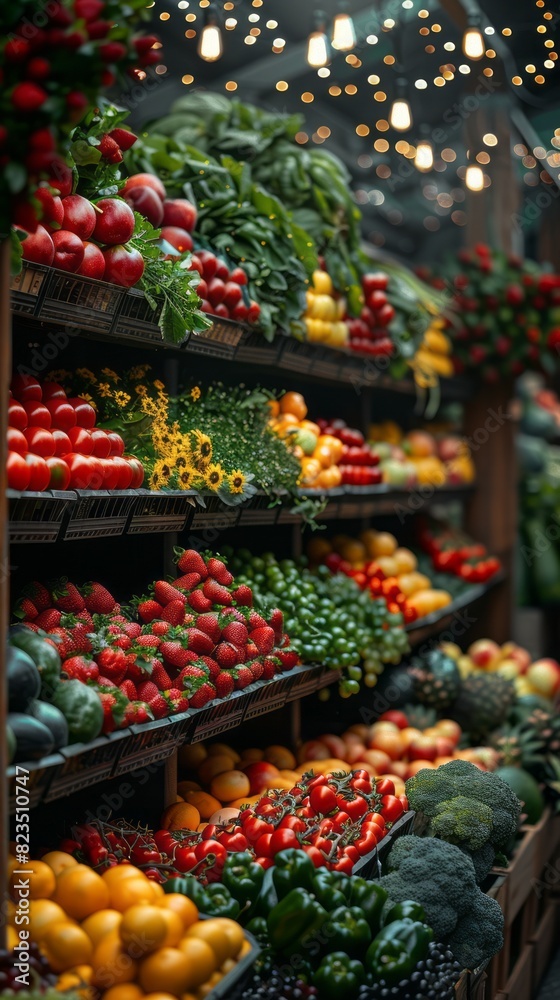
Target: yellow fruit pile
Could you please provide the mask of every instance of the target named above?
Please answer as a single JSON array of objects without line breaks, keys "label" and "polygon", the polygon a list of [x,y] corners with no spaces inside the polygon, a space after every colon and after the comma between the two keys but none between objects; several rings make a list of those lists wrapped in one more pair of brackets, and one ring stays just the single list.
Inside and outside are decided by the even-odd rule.
[{"label": "yellow fruit pile", "polygon": [[452,377],[454,370],[451,358],[452,346],[448,336],[443,333],[445,322],[440,318],[435,318],[426,332],[415,356],[409,363],[414,373],[415,380],[420,387],[427,388],[436,385],[439,377]]},{"label": "yellow fruit pile", "polygon": [[381,460],[380,468],[384,473],[384,481],[392,481],[385,473],[386,460],[389,460],[393,471],[395,462],[413,464],[417,484],[436,486],[466,484],[472,483],[475,478],[475,468],[468,445],[465,439],[454,434],[442,433],[437,436],[429,430],[412,430],[406,434],[394,421],[386,421],[380,424],[371,424],[368,430],[368,440],[380,454]]},{"label": "yellow fruit pile", "polygon": [[312,488],[331,489],[340,486],[342,475],[337,463],[343,454],[344,444],[334,436],[322,434],[318,425],[306,419],[308,410],[303,396],[299,393],[290,391],[285,393],[279,401],[270,401],[271,415],[270,426],[275,433],[292,443],[296,457],[300,460],[302,468],[300,484]]},{"label": "yellow fruit pile", "polygon": [[[107,870],[101,875],[64,852],[53,851],[41,861],[29,861],[30,898],[29,925],[30,940],[38,944],[58,978],[56,989],[77,991],[84,1000],[175,1000],[202,1000],[250,948],[240,924],[224,917],[201,921],[194,902],[180,894],[164,894],[162,887],[132,865],[122,865]],[[17,882],[21,876],[13,874],[20,866],[14,856],[9,858],[9,887],[11,899],[17,899]],[[12,948],[16,939],[14,906],[10,903],[8,943]]]},{"label": "yellow fruit pile", "polygon": [[344,298],[335,299],[333,295],[333,285],[330,277],[324,270],[316,270],[312,277],[312,287],[306,292],[307,305],[304,317],[308,340],[327,344],[336,347],[346,346],[349,341],[349,332],[347,324],[343,320],[346,310],[346,302]]}]

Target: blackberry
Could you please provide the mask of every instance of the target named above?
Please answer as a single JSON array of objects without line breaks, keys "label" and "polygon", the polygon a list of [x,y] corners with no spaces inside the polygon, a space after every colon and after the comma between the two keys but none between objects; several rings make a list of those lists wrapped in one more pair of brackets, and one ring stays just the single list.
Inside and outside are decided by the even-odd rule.
[{"label": "blackberry", "polygon": [[302,980],[295,977],[288,977],[279,970],[274,970],[265,980],[256,975],[253,979],[252,983],[245,991],[242,996],[242,1000],[314,1000],[320,1000],[317,989],[307,984]]},{"label": "blackberry", "polygon": [[408,980],[403,980],[395,986],[389,987],[382,979],[372,985],[362,987],[357,1000],[454,1000],[454,987],[463,969],[446,946],[437,942],[430,942],[427,958],[418,963]]}]

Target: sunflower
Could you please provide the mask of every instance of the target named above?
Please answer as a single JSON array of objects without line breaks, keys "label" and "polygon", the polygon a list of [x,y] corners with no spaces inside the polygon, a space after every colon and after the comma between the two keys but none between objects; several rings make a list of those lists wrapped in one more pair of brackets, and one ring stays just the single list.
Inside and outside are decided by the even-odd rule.
[{"label": "sunflower", "polygon": [[147,390],[146,386],[142,385],[137,385],[135,388],[135,392],[136,392],[138,396],[143,397],[147,396]]},{"label": "sunflower", "polygon": [[98,388],[99,393],[102,398],[111,398],[112,394],[111,388],[108,383],[99,383]]},{"label": "sunflower", "polygon": [[245,488],[247,481],[246,477],[242,470],[234,470],[228,474],[227,479],[230,491],[233,494],[242,494]]},{"label": "sunflower", "polygon": [[110,368],[107,367],[101,370],[104,375],[112,381],[117,382],[121,380],[119,376]]},{"label": "sunflower", "polygon": [[190,391],[191,400],[196,401],[200,398],[201,394],[201,390],[200,390],[199,386],[194,386]]},{"label": "sunflower", "polygon": [[205,469],[211,461],[213,452],[212,442],[210,437],[197,429],[193,431],[195,439],[195,444],[192,450],[194,464],[198,467]]},{"label": "sunflower", "polygon": [[158,460],[155,464],[153,470],[150,484],[153,489],[161,489],[167,486],[173,470],[172,464],[165,458]]},{"label": "sunflower", "polygon": [[154,387],[161,392],[163,392],[165,388],[164,384],[159,380],[155,380],[153,383]]},{"label": "sunflower", "polygon": [[208,465],[204,474],[204,480],[206,487],[214,491],[218,491],[223,482],[225,473],[221,465],[217,463]]},{"label": "sunflower", "polygon": [[133,380],[139,380],[145,377],[146,373],[151,369],[150,365],[145,364],[143,365],[139,365],[132,368],[129,373],[129,378]]},{"label": "sunflower", "polygon": [[193,488],[197,473],[195,469],[190,466],[185,464],[185,467],[181,468],[179,464],[180,460],[176,463],[179,470],[178,479],[178,484],[180,489],[188,490]]}]

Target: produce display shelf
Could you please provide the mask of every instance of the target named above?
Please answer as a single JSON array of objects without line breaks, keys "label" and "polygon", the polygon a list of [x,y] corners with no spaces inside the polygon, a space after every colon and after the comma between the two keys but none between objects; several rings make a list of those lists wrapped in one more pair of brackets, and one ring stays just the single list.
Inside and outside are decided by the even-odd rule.
[{"label": "produce display shelf", "polygon": [[415,647],[433,636],[449,627],[458,613],[483,597],[496,586],[506,579],[506,575],[503,571],[499,571],[487,582],[466,587],[464,591],[457,595],[452,602],[443,608],[406,625],[405,628],[408,634],[411,647]]},{"label": "produce display shelf", "polygon": [[168,760],[179,746],[215,737],[249,720],[281,708],[288,702],[312,693],[338,680],[338,672],[322,665],[311,664],[298,667],[266,681],[258,681],[224,699],[214,701],[200,709],[192,709],[174,716],[100,736],[88,744],[74,744],[38,761],[21,762],[10,766],[7,773],[11,814],[15,811],[16,779],[22,768],[29,773],[26,787],[29,792],[31,807],[54,801],[90,786]]}]

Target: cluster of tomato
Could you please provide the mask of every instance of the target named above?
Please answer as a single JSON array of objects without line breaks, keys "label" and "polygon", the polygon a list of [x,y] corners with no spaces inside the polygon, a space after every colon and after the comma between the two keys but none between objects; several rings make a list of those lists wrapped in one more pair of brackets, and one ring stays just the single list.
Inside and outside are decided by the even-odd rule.
[{"label": "cluster of tomato", "polygon": [[379,467],[379,457],[366,442],[363,434],[357,429],[349,428],[341,418],[330,421],[319,419],[317,423],[323,435],[328,435],[339,439],[345,445],[338,463],[341,474],[341,485],[361,486],[377,484],[382,481],[382,473]]},{"label": "cluster of tomato", "polygon": [[144,480],[144,467],[136,457],[124,457],[125,442],[118,433],[95,427],[97,415],[95,410],[86,399],[80,397],[68,398],[64,389],[55,382],[40,383],[33,376],[15,374],[11,383],[8,417],[8,448],[7,469],[8,487],[19,491],[30,490],[40,492],[47,490],[85,489],[104,490],[139,488]]},{"label": "cluster of tomato", "polygon": [[372,599],[381,597],[385,598],[389,613],[402,613],[405,623],[411,623],[419,617],[418,611],[408,603],[407,596],[402,592],[397,576],[387,576],[379,566],[376,560],[369,561],[360,569],[354,567],[337,553],[332,551],[325,559],[325,563],[332,573],[341,572],[355,580],[359,587],[363,590],[369,589]]},{"label": "cluster of tomato", "polygon": [[383,272],[367,273],[362,278],[362,288],[364,296],[364,304],[359,317],[347,319],[351,349],[357,351],[375,356],[391,356],[394,351],[394,344],[389,332],[388,328],[395,316],[395,308],[390,304],[387,294],[389,276]]},{"label": "cluster of tomato", "polygon": [[446,535],[437,536],[427,528],[421,531],[419,539],[421,546],[431,557],[433,566],[436,571],[448,573],[459,577],[467,583],[484,583],[501,570],[501,562],[497,557],[489,556],[486,547],[480,543],[472,543],[459,545]]}]

